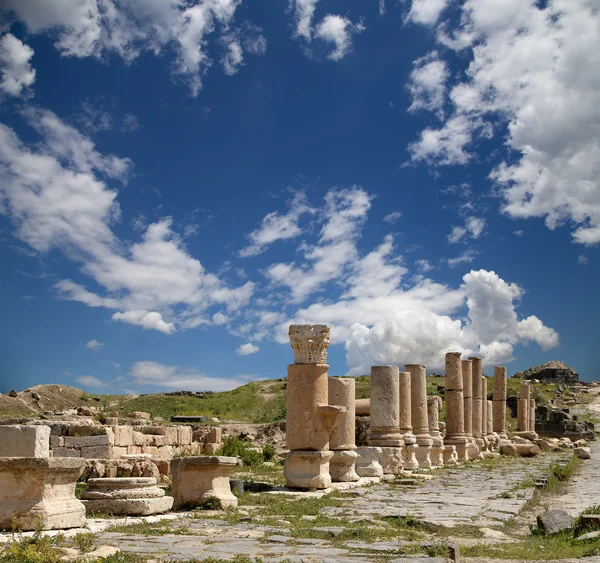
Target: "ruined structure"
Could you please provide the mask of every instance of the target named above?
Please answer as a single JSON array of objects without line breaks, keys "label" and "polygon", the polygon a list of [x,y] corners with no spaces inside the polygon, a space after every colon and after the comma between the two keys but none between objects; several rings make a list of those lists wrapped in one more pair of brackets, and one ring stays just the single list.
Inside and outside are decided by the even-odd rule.
[{"label": "ruined structure", "polygon": [[530,368],[521,373],[515,374],[515,377],[523,377],[524,379],[531,380],[535,379],[543,383],[558,383],[573,384],[578,382],[578,373],[574,370],[562,362],[558,361],[549,361],[544,364]]},{"label": "ruined structure", "polygon": [[428,416],[429,432],[432,438],[431,461],[433,467],[444,465],[444,444],[441,432],[439,426],[439,412],[442,405],[442,398],[436,395],[427,397]]},{"label": "ruined structure", "polygon": [[418,447],[415,452],[419,467],[425,469],[431,468],[431,449],[433,442],[429,432],[427,405],[426,372],[426,366],[419,364],[410,364],[404,366],[410,374],[411,388],[411,410],[412,430],[415,436]]},{"label": "ruined structure", "polygon": [[330,436],[330,449],[333,453],[330,463],[330,475],[333,482],[349,482],[358,481],[360,477],[356,472],[355,465],[357,457],[355,441],[355,378],[342,378],[330,377],[328,381],[329,401],[331,405],[343,407],[347,409],[338,416]]},{"label": "ruined structure", "polygon": [[404,469],[409,470],[415,469],[419,466],[416,456],[416,452],[419,447],[416,442],[416,438],[412,431],[412,424],[411,385],[411,374],[408,372],[399,372],[399,425],[404,444],[402,451],[403,465]]},{"label": "ruined structure", "polygon": [[506,372],[506,366],[496,366],[494,369],[493,392],[493,431],[502,439],[507,439],[506,428],[506,391],[507,387]]},{"label": "ruined structure", "polygon": [[467,440],[464,429],[464,411],[463,380],[461,358],[461,352],[448,352],[445,357],[446,367],[445,371],[446,389],[446,409],[447,417],[446,436],[444,440],[445,444],[455,447],[459,460],[468,459],[467,448]]}]

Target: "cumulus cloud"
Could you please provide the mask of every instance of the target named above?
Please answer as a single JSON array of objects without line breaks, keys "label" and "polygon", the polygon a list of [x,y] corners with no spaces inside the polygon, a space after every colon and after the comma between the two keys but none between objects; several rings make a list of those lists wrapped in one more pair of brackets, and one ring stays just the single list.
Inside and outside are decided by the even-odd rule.
[{"label": "cumulus cloud", "polygon": [[75,378],[78,383],[83,385],[87,387],[101,387],[107,385],[97,378],[93,376],[79,376]]},{"label": "cumulus cloud", "polygon": [[302,230],[298,224],[301,217],[305,214],[311,214],[316,211],[307,204],[306,196],[302,193],[296,193],[291,201],[288,212],[284,214],[275,211],[268,214],[263,218],[261,226],[249,234],[250,244],[239,252],[239,257],[246,257],[255,256],[262,253],[272,244],[277,241],[294,238],[301,234]]},{"label": "cumulus cloud", "polygon": [[460,351],[466,356],[476,354],[483,358],[486,365],[508,362],[512,359],[514,345],[518,343],[536,342],[545,350],[558,345],[558,333],[544,325],[535,315],[519,321],[514,303],[522,296],[522,290],[518,285],[505,282],[494,272],[481,270],[470,272],[464,276],[460,290],[468,311],[466,320],[456,319],[421,308],[401,309],[391,309],[385,317],[372,325],[356,323],[350,327],[350,334],[346,344],[347,361],[350,376],[370,373],[370,365],[391,364],[423,363],[433,369],[443,369],[445,352]]},{"label": "cumulus cloud", "polygon": [[34,54],[33,49],[26,45],[12,34],[8,33],[0,38],[0,90],[8,95],[16,97],[21,96],[25,90],[31,86],[35,80],[36,72],[31,66],[30,60]]},{"label": "cumulus cloud", "polygon": [[[214,62],[208,52],[208,45],[211,39],[218,43],[234,34],[243,34],[248,26],[234,26],[235,13],[240,4],[241,0],[207,0],[199,1],[175,0],[167,2],[117,2],[102,0],[80,0],[76,2],[35,0],[6,0],[2,6],[13,18],[25,24],[31,33],[49,33],[55,40],[54,46],[65,56],[100,58],[113,55],[121,56],[127,64],[147,52],[158,56],[171,49],[176,53],[171,68],[173,76],[187,84],[193,96],[197,95],[202,86],[202,77]],[[245,40],[235,41],[226,41],[226,54],[222,61],[227,75],[242,63]],[[250,47],[246,51],[252,54],[260,54]],[[255,38],[250,45],[257,44]]]},{"label": "cumulus cloud", "polygon": [[244,355],[249,355],[257,353],[260,349],[259,347],[251,343],[247,343],[240,345],[236,350],[236,354],[239,355],[246,356]]},{"label": "cumulus cloud", "polygon": [[402,216],[402,212],[398,211],[394,211],[384,216],[383,221],[387,223],[392,224],[396,223],[401,217]]},{"label": "cumulus cloud", "polygon": [[314,39],[318,39],[324,42],[332,44],[334,48],[327,56],[330,60],[338,61],[345,57],[352,49],[352,35],[363,32],[365,28],[362,22],[353,23],[346,17],[329,13],[317,24],[313,26],[314,14],[318,0],[291,0],[290,5],[294,14],[294,37],[300,38],[309,43]]},{"label": "cumulus cloud", "polygon": [[89,341],[85,344],[85,347],[89,350],[93,351],[97,351],[101,349],[102,348],[104,344],[94,339]]},{"label": "cumulus cloud", "polygon": [[584,255],[579,255],[578,258],[578,264],[583,265],[588,265],[589,263],[589,259]]},{"label": "cumulus cloud", "polygon": [[414,69],[411,73],[408,88],[412,98],[412,102],[407,111],[414,112],[421,110],[436,111],[442,118],[445,99],[446,85],[449,75],[446,62],[439,58],[437,51],[433,51],[424,57],[420,58],[413,62]]},{"label": "cumulus cloud", "polygon": [[126,182],[131,166],[129,159],[101,154],[88,137],[62,121],[51,112],[30,107],[23,115],[41,136],[40,142],[31,147],[25,145],[10,128],[0,124],[0,212],[8,216],[15,226],[15,235],[41,254],[57,248],[81,266],[81,273],[103,289],[95,294],[73,280],[61,280],[54,286],[60,298],[84,303],[92,307],[104,307],[115,311],[113,319],[157,330],[170,335],[178,325],[187,328],[209,323],[213,312],[207,313],[211,306],[222,306],[230,313],[247,304],[254,290],[254,284],[250,281],[239,287],[229,287],[216,275],[206,271],[200,261],[190,255],[172,226],[172,218],[166,217],[143,227],[140,240],[132,243],[120,240],[112,230],[112,224],[120,218],[117,190],[108,186],[108,181]]},{"label": "cumulus cloud", "polygon": [[449,267],[453,268],[461,264],[469,263],[474,261],[478,254],[475,250],[471,249],[467,249],[457,256],[453,258],[446,258],[442,261],[447,264]]},{"label": "cumulus cloud", "polygon": [[465,219],[465,226],[454,226],[451,232],[447,237],[448,242],[452,244],[463,241],[467,236],[474,239],[479,238],[484,231],[486,223],[485,219],[477,217],[470,216]]},{"label": "cumulus cloud", "polygon": [[423,25],[434,25],[438,20],[441,14],[445,10],[450,0],[412,0],[411,7],[406,19],[408,21]]},{"label": "cumulus cloud", "polygon": [[573,226],[573,242],[591,246],[600,243],[600,92],[597,69],[600,64],[600,13],[594,0],[574,2],[568,0],[505,2],[492,11],[484,0],[468,0],[461,5],[461,16],[453,28],[448,22],[438,27],[438,41],[471,60],[465,74],[459,74],[449,87],[448,100],[455,110],[437,126],[428,126],[409,147],[413,161],[425,161],[434,165],[465,164],[473,158],[472,147],[481,140],[506,132],[505,142],[511,153],[506,159],[495,163],[490,176],[502,198],[502,211],[513,218],[542,217],[550,230],[569,221]]},{"label": "cumulus cloud", "polygon": [[200,391],[228,391],[246,383],[255,377],[243,376],[223,378],[209,376],[193,368],[179,366],[167,365],[152,361],[138,361],[132,366],[131,375],[135,384],[154,386],[169,389]]}]

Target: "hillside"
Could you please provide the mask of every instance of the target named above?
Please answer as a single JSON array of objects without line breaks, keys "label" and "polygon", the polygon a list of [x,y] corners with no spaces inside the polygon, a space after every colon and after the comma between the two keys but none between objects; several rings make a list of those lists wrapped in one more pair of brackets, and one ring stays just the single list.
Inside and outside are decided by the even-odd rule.
[{"label": "hillside", "polygon": [[[173,415],[191,415],[216,417],[223,421],[234,421],[254,423],[262,423],[283,420],[286,415],[286,379],[252,382],[230,391],[194,395],[152,394],[136,396],[124,395],[100,395],[90,394],[76,388],[63,385],[38,385],[21,392],[14,398],[0,394],[0,419],[30,417],[36,417],[47,411],[62,411],[83,406],[94,406],[105,412],[115,412],[123,418],[135,411],[149,412],[153,418],[160,418],[168,422]],[[557,396],[555,384],[541,384],[535,386],[534,397],[542,404]],[[444,395],[444,378],[440,376],[428,376],[427,381],[427,395]],[[366,376],[356,377],[356,398],[365,398],[370,396],[370,378]],[[508,395],[518,395],[519,380],[508,378]],[[487,393],[492,394],[492,381],[489,377]]]}]

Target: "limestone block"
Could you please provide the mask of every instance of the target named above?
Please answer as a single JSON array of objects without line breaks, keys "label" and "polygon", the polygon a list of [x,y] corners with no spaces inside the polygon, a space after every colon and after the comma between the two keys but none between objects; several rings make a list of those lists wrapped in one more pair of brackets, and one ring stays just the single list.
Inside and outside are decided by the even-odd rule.
[{"label": "limestone block", "polygon": [[83,457],[82,456],[81,450],[77,448],[67,448],[66,455],[66,457],[79,458]]},{"label": "limestone block", "polygon": [[167,496],[159,498],[123,499],[91,500],[86,500],[82,501],[85,506],[87,515],[92,516],[95,514],[105,514],[135,516],[144,516],[165,513],[172,509],[174,501],[173,497]]},{"label": "limestone block", "polygon": [[333,451],[333,455],[329,463],[329,471],[332,482],[357,482],[361,477],[356,473],[355,464],[358,454],[352,450],[347,450],[345,451]]},{"label": "limestone block", "polygon": [[110,446],[110,438],[106,435],[98,435],[96,436],[88,436],[74,437],[73,443],[74,447],[80,448],[89,447]]},{"label": "limestone block", "polygon": [[162,446],[163,445],[176,445],[178,440],[178,433],[176,427],[144,426],[146,427],[141,427],[141,433],[152,436],[150,443],[150,445]]},{"label": "limestone block", "polygon": [[346,412],[338,416],[330,435],[330,450],[355,450],[355,382],[354,378],[346,378],[330,377],[328,381],[329,404],[346,407]]},{"label": "limestone block", "polygon": [[330,462],[334,452],[328,451],[292,451],[287,454],[284,465],[284,473],[288,487],[314,489],[324,489],[331,486],[331,477],[329,472]]},{"label": "limestone block", "polygon": [[63,438],[64,442],[64,446],[69,448],[73,448],[74,446],[74,438],[72,437],[66,436],[64,437]]},{"label": "limestone block", "polygon": [[541,451],[539,447],[535,444],[514,444],[515,448],[516,448],[517,454],[523,457],[532,457],[538,455]]},{"label": "limestone block", "polygon": [[170,473],[170,460],[164,459],[157,459],[152,461],[155,464],[159,471],[161,475],[168,476]]},{"label": "limestone block", "polygon": [[53,449],[60,447],[62,447],[65,445],[64,441],[64,437],[60,436],[52,436],[51,434],[50,439],[50,448]]},{"label": "limestone block", "polygon": [[161,435],[147,435],[148,443],[149,446],[154,446],[158,448],[158,447],[165,446],[166,444],[165,436]]},{"label": "limestone block", "polygon": [[221,427],[211,427],[208,432],[208,440],[206,440],[210,443],[214,443],[219,444],[222,442],[222,431]]},{"label": "limestone block", "polygon": [[158,448],[158,453],[157,451],[156,457],[162,459],[170,459],[172,458],[174,454],[174,450],[173,446],[168,445]]},{"label": "limestone block", "polygon": [[43,425],[30,426],[20,425],[8,425],[4,426],[0,426],[0,457],[19,457],[48,458],[50,449],[50,428]]},{"label": "limestone block", "polygon": [[105,417],[103,420],[103,424],[107,426],[113,426],[117,425],[119,420],[118,417]]},{"label": "limestone block", "polygon": [[355,415],[359,416],[362,415],[370,415],[370,398],[364,399],[355,399]]},{"label": "limestone block", "polygon": [[215,455],[221,446],[221,444],[213,443],[206,443],[204,444],[203,445],[203,450],[204,454],[209,455]]},{"label": "limestone block", "polygon": [[133,444],[136,446],[146,446],[148,442],[147,439],[146,435],[140,432],[134,430],[132,433],[133,435]]},{"label": "limestone block", "polygon": [[53,457],[67,457],[67,453],[68,449],[65,447],[58,447],[53,449]]},{"label": "limestone block", "polygon": [[11,529],[13,518],[17,520],[18,527],[23,530],[34,530],[40,518],[43,530],[79,527],[85,525],[85,507],[75,496],[75,485],[85,466],[85,459],[19,457],[18,458],[0,458],[0,529]]},{"label": "limestone block", "polygon": [[403,469],[407,471],[411,471],[419,467],[417,458],[416,453],[419,447],[416,443],[407,443],[406,440],[407,435],[405,433],[404,437],[405,441],[405,445],[402,449]]},{"label": "limestone block", "polygon": [[552,535],[571,529],[573,525],[573,519],[566,510],[558,509],[556,510],[552,510],[537,516],[537,524],[540,529],[547,534]]},{"label": "limestone block", "polygon": [[130,419],[131,418],[143,420],[149,420],[150,418],[150,414],[146,412],[138,411],[134,411],[129,414]]},{"label": "limestone block", "polygon": [[100,427],[95,425],[68,425],[66,429],[66,435],[73,437],[78,437],[93,436],[97,432]]},{"label": "limestone block", "polygon": [[370,427],[368,438],[369,445],[376,446],[401,447],[403,443],[403,439],[400,433],[400,420],[399,371],[397,366],[393,365],[371,366],[371,404]]},{"label": "limestone block", "polygon": [[445,445],[442,452],[443,460],[444,465],[453,465],[455,466],[459,464],[458,454],[455,446],[449,445]]},{"label": "limestone block", "polygon": [[158,468],[155,463],[148,459],[143,459],[135,462],[132,468],[132,477],[153,477],[157,479],[161,476]]},{"label": "limestone block", "polygon": [[112,447],[108,445],[101,446],[97,446],[81,447],[81,457],[89,459],[110,459],[112,455]]},{"label": "limestone block", "polygon": [[192,440],[192,428],[189,426],[177,426],[178,441],[178,445],[186,445],[191,444]]},{"label": "limestone block", "polygon": [[199,505],[210,498],[215,498],[219,500],[222,507],[237,507],[238,499],[231,493],[229,478],[237,463],[237,458],[221,456],[208,456],[204,457],[192,457],[176,458],[171,461],[172,487],[175,507]]},{"label": "limestone block", "polygon": [[115,434],[113,430],[109,427],[106,427],[105,430],[107,438],[108,436],[109,441],[109,445],[114,446],[115,444]]},{"label": "limestone block", "polygon": [[152,456],[156,456],[158,453],[158,448],[155,446],[142,446],[142,453],[144,454],[148,454]]},{"label": "limestone block", "polygon": [[501,440],[500,443],[499,449],[502,454],[512,456],[516,456],[517,454],[516,444],[513,443],[507,440]]},{"label": "limestone block", "polygon": [[382,449],[380,447],[366,446],[356,448],[356,452],[358,455],[355,466],[357,474],[361,477],[383,477],[383,468],[379,462],[379,458],[382,453]]},{"label": "limestone block", "polygon": [[378,459],[385,475],[389,474],[396,475],[402,472],[403,468],[402,447],[391,447],[379,446],[382,451]]},{"label": "limestone block", "polygon": [[113,426],[112,429],[114,433],[114,446],[126,447],[134,444],[133,435],[133,426],[128,426],[121,425],[117,426]]},{"label": "limestone block", "polygon": [[591,451],[589,447],[577,447],[575,448],[574,449],[574,455],[581,459],[590,459],[592,458],[591,453]]},{"label": "limestone block", "polygon": [[129,452],[128,453],[128,448],[124,446],[113,446],[112,449],[112,454],[111,458],[116,459],[126,456]]},{"label": "limestone block", "polygon": [[135,455],[142,454],[142,447],[133,445],[127,447],[127,455]]}]

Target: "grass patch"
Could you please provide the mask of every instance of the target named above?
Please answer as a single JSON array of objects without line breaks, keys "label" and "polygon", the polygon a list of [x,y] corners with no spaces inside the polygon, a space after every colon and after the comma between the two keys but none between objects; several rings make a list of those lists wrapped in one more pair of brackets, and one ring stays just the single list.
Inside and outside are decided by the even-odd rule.
[{"label": "grass patch", "polygon": [[185,535],[189,533],[189,529],[183,526],[175,527],[174,528],[172,520],[162,520],[153,523],[147,522],[142,522],[130,524],[118,524],[111,526],[106,529],[107,532],[116,532],[125,534],[147,536],[180,535]]}]

